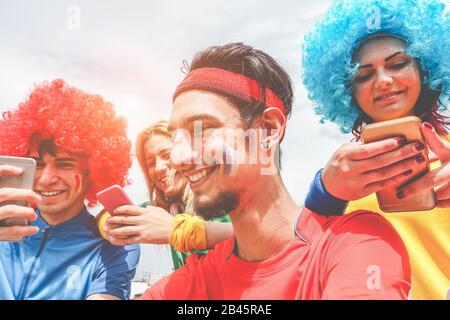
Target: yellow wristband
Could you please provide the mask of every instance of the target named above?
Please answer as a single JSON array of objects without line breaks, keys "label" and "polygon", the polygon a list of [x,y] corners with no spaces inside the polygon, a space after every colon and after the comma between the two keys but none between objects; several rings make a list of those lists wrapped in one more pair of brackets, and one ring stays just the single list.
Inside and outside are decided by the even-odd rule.
[{"label": "yellow wristband", "polygon": [[174,217],[169,243],[174,247],[174,249],[180,252],[186,252],[194,250],[203,250],[207,249],[207,244],[205,222],[201,217],[189,215],[190,214],[179,214]]},{"label": "yellow wristband", "polygon": [[105,231],[105,227],[106,221],[111,215],[109,212],[105,211],[104,211],[100,213],[99,214],[96,218],[97,226],[102,237],[107,240],[107,237]]}]

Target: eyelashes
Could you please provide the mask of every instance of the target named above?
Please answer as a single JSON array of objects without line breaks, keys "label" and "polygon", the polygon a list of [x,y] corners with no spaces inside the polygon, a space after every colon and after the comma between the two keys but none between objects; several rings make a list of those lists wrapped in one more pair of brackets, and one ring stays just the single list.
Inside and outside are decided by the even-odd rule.
[{"label": "eyelashes", "polygon": [[[371,72],[364,74],[355,76],[352,81],[352,84],[360,84],[365,82],[372,78],[375,74],[375,72]],[[386,69],[395,70],[400,70],[410,65],[410,64],[412,60],[408,59],[409,60],[403,60],[386,66]]]}]

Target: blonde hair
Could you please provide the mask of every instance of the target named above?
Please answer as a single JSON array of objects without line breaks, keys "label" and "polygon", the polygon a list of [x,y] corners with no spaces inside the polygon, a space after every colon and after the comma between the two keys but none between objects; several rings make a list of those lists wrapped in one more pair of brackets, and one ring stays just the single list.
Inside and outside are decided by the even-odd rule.
[{"label": "blonde hair", "polygon": [[[151,180],[149,175],[145,157],[145,150],[144,148],[146,143],[152,136],[157,135],[163,136],[172,139],[168,131],[168,122],[164,120],[161,120],[140,132],[136,140],[136,153],[139,164],[144,174],[149,194],[149,199],[151,204],[157,206],[169,209],[171,202],[164,194]],[[193,194],[187,182],[180,198],[183,207],[182,210],[186,213],[194,214],[193,203]]]}]

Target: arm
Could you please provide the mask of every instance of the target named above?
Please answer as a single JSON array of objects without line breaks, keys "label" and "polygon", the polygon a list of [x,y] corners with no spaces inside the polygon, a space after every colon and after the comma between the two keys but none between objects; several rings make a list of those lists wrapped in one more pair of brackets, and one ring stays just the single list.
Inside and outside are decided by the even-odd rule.
[{"label": "arm", "polygon": [[[170,239],[174,220],[174,217],[165,210],[159,207],[151,206],[144,208],[133,206],[123,206],[115,210],[115,215],[109,218],[106,223],[106,233],[109,241],[115,245],[124,245],[140,243],[161,244],[168,244]],[[218,243],[232,237],[233,231],[231,223],[209,221],[205,222],[207,249],[211,249]],[[204,250],[204,248],[189,247],[186,251],[199,250]],[[191,215],[183,215],[185,219],[196,219]],[[181,235],[184,236],[193,236],[189,232]],[[198,237],[204,238],[205,234],[199,234]],[[181,241],[184,243],[189,243],[189,241]]]},{"label": "arm", "polygon": [[222,222],[209,221],[205,222],[206,226],[207,249],[212,249],[218,243],[228,239],[233,236],[233,228],[231,222]]},{"label": "arm", "polygon": [[322,299],[407,299],[410,288],[410,266],[407,251],[401,239],[389,222],[380,215],[361,211],[356,214],[352,213],[350,218],[339,227],[331,231],[330,244],[326,252],[323,267],[322,287],[323,287]]},{"label": "arm", "polygon": [[336,198],[329,193],[324,186],[322,181],[322,177],[323,169],[320,169],[316,174],[311,184],[310,183],[310,188],[305,200],[305,207],[321,215],[327,216],[338,215],[342,215],[345,211],[348,205],[348,201],[343,200]]}]

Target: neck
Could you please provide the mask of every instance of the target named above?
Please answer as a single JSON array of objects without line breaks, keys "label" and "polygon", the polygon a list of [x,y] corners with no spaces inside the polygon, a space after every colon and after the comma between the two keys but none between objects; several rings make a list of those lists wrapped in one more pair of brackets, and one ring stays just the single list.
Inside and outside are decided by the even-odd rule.
[{"label": "neck", "polygon": [[61,211],[56,214],[49,214],[44,211],[40,210],[41,215],[42,217],[48,225],[53,226],[62,224],[72,219],[78,215],[81,211],[83,208],[83,201],[80,201],[82,202],[72,205],[69,209]]},{"label": "neck", "polygon": [[254,186],[251,190],[247,190],[240,196],[240,200],[238,208],[230,214],[236,238],[238,251],[238,256],[242,259],[248,261],[259,261],[267,259],[281,252],[294,238],[294,233],[293,228],[300,208],[294,201],[289,194],[282,181],[280,175],[274,176],[262,176],[260,180]]}]

